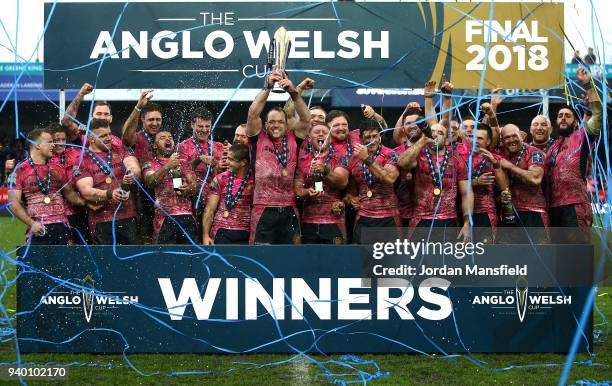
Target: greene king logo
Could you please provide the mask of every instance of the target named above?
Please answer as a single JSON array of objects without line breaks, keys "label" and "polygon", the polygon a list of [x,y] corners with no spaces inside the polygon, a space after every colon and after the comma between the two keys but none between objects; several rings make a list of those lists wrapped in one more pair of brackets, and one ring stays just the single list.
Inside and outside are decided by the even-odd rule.
[{"label": "greene king logo", "polygon": [[502,314],[516,313],[519,320],[522,323],[528,313],[538,313],[543,314],[555,306],[564,305],[570,305],[572,301],[571,295],[563,295],[560,291],[547,289],[539,290],[529,289],[528,282],[525,277],[522,276],[517,279],[514,290],[492,291],[485,291],[483,295],[475,295],[472,301],[472,305],[486,305]]},{"label": "greene king logo", "polygon": [[97,294],[94,286],[95,282],[91,276],[87,275],[82,279],[80,284],[85,288],[83,291],[55,291],[41,298],[40,303],[49,306],[56,306],[61,309],[72,315],[84,315],[86,322],[90,322],[95,311],[99,315],[109,315],[121,306],[123,306],[138,302],[138,296],[127,295],[125,291],[106,292],[98,291]]}]

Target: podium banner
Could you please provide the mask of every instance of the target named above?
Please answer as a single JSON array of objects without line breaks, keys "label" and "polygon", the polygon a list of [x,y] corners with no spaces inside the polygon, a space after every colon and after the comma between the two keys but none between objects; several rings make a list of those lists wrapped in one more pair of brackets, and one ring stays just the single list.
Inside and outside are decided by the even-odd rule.
[{"label": "podium banner", "polygon": [[[17,326],[20,349],[24,352],[194,352],[217,353],[284,352],[568,352],[592,282],[593,248],[585,245],[545,246],[479,246],[461,259],[447,252],[426,251],[421,244],[423,254],[412,255],[399,247],[390,258],[390,248],[347,246],[268,246],[247,247],[227,246],[203,249],[192,246],[117,246],[115,251],[111,246],[81,247],[33,246],[22,249],[21,266],[17,283],[18,299]],[[593,346],[592,315],[580,333],[579,352]]]},{"label": "podium banner", "polygon": [[256,6],[251,2],[139,2],[126,4],[117,2],[45,3],[45,19],[49,23],[44,38],[44,88],[77,89],[86,81],[100,88],[191,88],[261,88],[264,82],[269,45],[275,31],[282,26],[289,31],[292,41],[286,69],[296,83],[306,76],[315,79],[317,88],[327,89],[348,87],[409,88],[421,87],[430,79],[440,81],[444,74],[459,88],[480,88],[482,71],[484,88],[549,88],[564,84],[563,36],[563,3],[354,2],[258,2]]}]

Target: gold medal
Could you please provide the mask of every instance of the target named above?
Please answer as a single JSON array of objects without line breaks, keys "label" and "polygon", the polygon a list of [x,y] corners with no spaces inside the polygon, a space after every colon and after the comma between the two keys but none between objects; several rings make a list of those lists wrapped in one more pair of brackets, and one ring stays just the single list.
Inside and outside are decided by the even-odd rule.
[{"label": "gold medal", "polygon": [[368,190],[366,194],[368,198],[371,198],[373,196],[373,192],[370,190]]},{"label": "gold medal", "polygon": [[282,175],[286,177],[287,175],[288,177],[288,173],[286,169],[282,169]]},{"label": "gold medal", "polygon": [[436,187],[435,187],[433,191],[433,193],[435,196],[439,196],[441,193],[441,192],[440,188]]},{"label": "gold medal", "polygon": [[229,211],[227,210],[226,209],[223,213],[223,215],[225,218],[229,217]]},{"label": "gold medal", "polygon": [[112,177],[108,176],[105,180],[106,184],[110,184],[108,185],[112,184]]},{"label": "gold medal", "polygon": [[43,200],[44,203],[46,204],[50,204],[51,202],[51,198],[49,196],[45,196]]}]

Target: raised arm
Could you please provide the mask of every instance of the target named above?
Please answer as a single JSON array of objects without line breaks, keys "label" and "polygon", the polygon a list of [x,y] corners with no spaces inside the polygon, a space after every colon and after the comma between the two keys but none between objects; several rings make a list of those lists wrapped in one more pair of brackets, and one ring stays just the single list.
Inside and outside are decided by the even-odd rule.
[{"label": "raised arm", "polygon": [[261,116],[266,102],[270,94],[270,91],[276,81],[280,81],[282,78],[281,74],[277,72],[272,72],[268,78],[267,88],[262,89],[257,95],[249,107],[247,118],[246,135],[249,137],[253,137],[258,135],[262,129],[263,124],[262,123]]},{"label": "raised arm", "polygon": [[406,134],[404,130],[404,118],[410,108],[415,110],[418,109],[419,111],[418,116],[422,114],[421,108],[418,102],[409,102],[402,113],[398,118],[396,122],[394,131],[393,132],[393,138],[396,144],[398,145],[402,144],[405,138],[406,138]]},{"label": "raised arm", "polygon": [[289,94],[299,118],[299,120],[294,124],[293,128],[289,127],[289,129],[293,129],[297,137],[302,139],[305,138],[310,127],[310,112],[306,104],[297,90],[284,73],[282,78],[279,82],[280,86],[288,92]]},{"label": "raised arm", "polygon": [[431,80],[426,83],[424,87],[425,106],[425,116],[430,127],[434,125],[438,123],[434,106],[433,97],[434,99],[436,82]]},{"label": "raised arm", "polygon": [[379,114],[375,112],[375,111],[371,106],[362,104],[361,106],[364,117],[368,119],[372,119],[378,122],[382,127],[383,128],[387,128],[387,123],[383,117]]},{"label": "raised arm", "polygon": [[591,76],[581,65],[577,71],[577,76],[585,89],[589,107],[592,113],[591,117],[587,122],[587,126],[586,128],[589,135],[594,136],[598,136],[601,130],[603,122],[603,115],[602,102],[597,91],[593,85]]},{"label": "raised arm", "polygon": [[453,119],[452,98],[452,94],[454,87],[452,83],[445,81],[440,85],[440,90],[443,94],[442,102],[441,115],[441,119],[447,119],[450,128],[450,123]]},{"label": "raised arm", "polygon": [[[293,129],[299,120],[296,116],[296,111],[295,106],[292,99],[290,97],[286,103],[283,109],[287,116],[288,127]],[[313,89],[315,84],[314,80],[309,78],[305,78],[296,88],[296,89],[300,95],[304,91]]]},{"label": "raised arm", "polygon": [[498,120],[496,114],[499,105],[503,102],[505,98],[503,95],[503,89],[499,88],[495,88],[492,92],[490,104],[489,104],[491,112],[485,110],[486,107],[482,106],[487,104],[481,105],[481,108],[485,114],[481,122],[488,124],[492,128],[492,132],[493,136],[491,142],[490,149],[494,149],[499,146],[500,138],[500,129]]},{"label": "raised arm", "polygon": [[93,87],[88,83],[84,83],[75,97],[68,106],[60,124],[68,129],[68,134],[69,140],[73,140],[78,137],[79,133],[79,125],[76,118],[80,105],[85,95],[89,94],[93,91]]},{"label": "raised arm", "polygon": [[140,97],[136,105],[132,111],[130,115],[124,124],[122,131],[122,140],[125,146],[132,147],[135,145],[136,139],[136,131],[141,110],[147,105],[152,96],[153,89],[147,89],[142,92]]}]

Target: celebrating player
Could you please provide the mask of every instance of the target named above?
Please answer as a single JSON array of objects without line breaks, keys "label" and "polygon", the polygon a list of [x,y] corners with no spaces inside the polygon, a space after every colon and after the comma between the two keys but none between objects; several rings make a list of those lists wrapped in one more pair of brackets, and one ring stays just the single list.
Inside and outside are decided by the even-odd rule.
[{"label": "celebrating player", "polygon": [[229,170],[217,175],[210,184],[206,206],[203,217],[203,245],[222,244],[248,244],[254,181],[249,161],[249,148],[243,144],[233,144],[228,151],[228,160]]},{"label": "celebrating player", "polygon": [[296,196],[304,201],[304,209],[302,221],[302,243],[307,244],[342,244],[346,242],[346,231],[344,219],[344,204],[342,200],[342,191],[348,183],[349,173],[346,167],[342,165],[342,159],[338,156],[330,145],[329,127],[322,122],[313,124],[308,137],[310,142],[309,151],[300,153],[294,186]]},{"label": "celebrating player", "polygon": [[586,180],[588,167],[591,162],[591,153],[594,147],[595,138],[599,135],[603,121],[603,113],[601,99],[593,85],[590,74],[581,66],[577,72],[577,76],[586,91],[586,97],[592,116],[581,125],[574,111],[568,107],[560,108],[556,118],[556,127],[560,137],[549,147],[547,155],[547,176],[550,191],[548,204],[551,226],[555,228],[553,235],[555,242],[580,242],[587,241],[592,223],[592,214]]},{"label": "celebrating player", "polygon": [[[293,180],[297,164],[298,152],[297,138],[304,139],[310,124],[310,113],[306,105],[285,73],[273,72],[268,79],[268,87],[258,94],[249,109],[247,124],[247,135],[251,138],[253,155],[250,160],[254,167],[255,188],[251,221],[251,241],[256,244],[284,244],[299,243],[301,238],[298,215],[293,188]],[[280,108],[271,108],[266,117],[265,130],[262,130],[262,121],[260,117],[274,82],[278,82],[290,95],[300,119],[293,129],[288,129],[286,113]]]},{"label": "celebrating player", "polygon": [[140,241],[137,235],[135,197],[130,192],[134,184],[134,179],[140,179],[141,171],[138,161],[134,156],[130,155],[124,147],[112,143],[109,124],[108,120],[92,119],[90,126],[89,144],[83,157],[83,163],[74,172],[77,187],[82,197],[97,208],[89,211],[89,227],[94,244],[111,245],[114,241],[118,244],[136,244]]},{"label": "celebrating player", "polygon": [[463,225],[459,235],[465,241],[470,239],[469,213],[473,213],[473,194],[468,194],[467,168],[464,161],[456,154],[451,154],[451,147],[446,145],[448,140],[448,128],[440,124],[436,124],[431,127],[432,138],[423,136],[412,146],[399,157],[399,166],[404,170],[412,170],[415,181],[415,205],[411,227],[434,228],[442,228],[443,235],[434,235],[434,238],[447,238],[446,228],[452,229],[457,226],[457,197],[459,192],[463,217]]},{"label": "celebrating player", "polygon": [[525,242],[530,240],[524,236],[528,234],[534,243],[542,243],[547,242],[548,238],[547,232],[542,232],[541,229],[547,229],[549,225],[546,210],[546,202],[541,185],[544,172],[544,154],[538,149],[523,142],[519,128],[512,124],[506,124],[501,131],[501,140],[507,152],[504,159],[500,161],[501,167],[508,173],[509,177],[512,200],[518,219],[516,225],[526,228],[510,236],[510,241],[504,237],[504,241]]},{"label": "celebrating player", "polygon": [[[28,226],[28,236],[32,244],[39,244],[58,245],[67,244],[71,233],[67,228],[68,220],[65,214],[65,202],[62,195],[71,203],[75,205],[84,205],[83,199],[73,190],[71,185],[67,183],[67,179],[63,168],[57,163],[49,162],[53,155],[53,140],[52,135],[47,129],[34,129],[28,135],[28,140],[30,152],[26,160],[19,164],[14,171],[14,184],[11,189],[11,204],[10,208],[17,218]],[[22,206],[22,199],[25,199],[26,209]]]},{"label": "celebrating player", "polygon": [[190,196],[194,194],[196,190],[195,178],[190,165],[187,161],[179,159],[179,154],[175,152],[175,144],[170,131],[161,130],[156,135],[154,149],[156,153],[153,159],[143,165],[144,180],[147,186],[155,189],[156,204],[154,224],[153,241],[158,244],[190,244],[196,235],[196,223],[192,211]]},{"label": "celebrating player", "polygon": [[381,145],[380,126],[377,121],[369,119],[364,121],[360,127],[360,138],[363,144],[357,143],[353,145],[353,156],[349,162],[349,169],[351,173],[351,182],[349,189],[348,201],[358,211],[353,232],[353,243],[362,243],[364,229],[373,227],[382,228],[391,227],[399,227],[399,214],[397,208],[397,200],[394,190],[394,184],[399,174],[396,164],[397,158],[393,150]]}]

